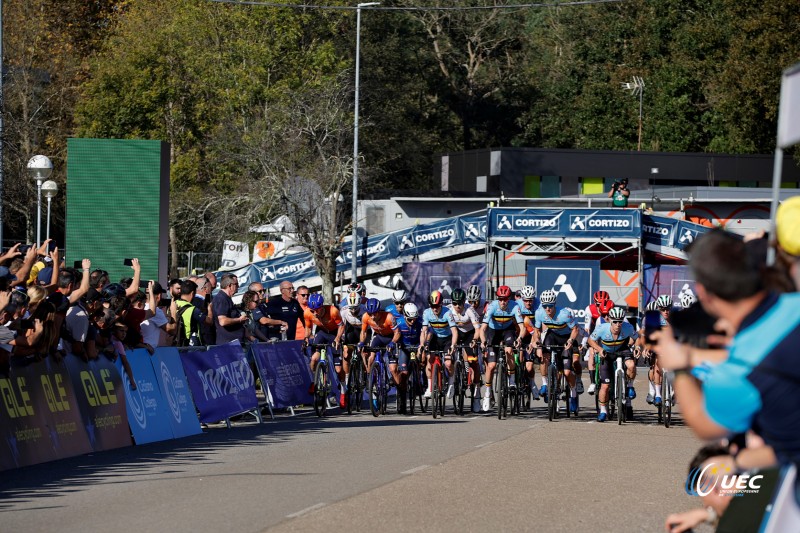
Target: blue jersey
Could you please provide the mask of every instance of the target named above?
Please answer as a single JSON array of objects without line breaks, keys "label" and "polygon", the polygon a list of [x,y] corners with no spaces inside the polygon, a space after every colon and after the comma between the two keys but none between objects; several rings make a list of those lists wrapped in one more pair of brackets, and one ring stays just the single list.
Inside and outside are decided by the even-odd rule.
[{"label": "blue jersey", "polygon": [[404,316],[397,319],[397,328],[401,333],[401,343],[406,346],[419,346],[421,339],[421,335],[422,323],[419,319],[415,320],[413,326],[409,326]]},{"label": "blue jersey", "polygon": [[492,330],[503,330],[507,329],[515,324],[521,324],[523,320],[518,304],[514,301],[509,301],[506,310],[501,310],[499,301],[493,300],[489,305],[483,318],[483,323],[487,324]]},{"label": "blue jersey", "polygon": [[396,320],[398,320],[404,316],[402,312],[398,310],[396,305],[393,303],[386,307],[385,310],[394,316]]},{"label": "blue jersey", "polygon": [[455,322],[448,308],[443,307],[440,311],[439,315],[435,314],[431,308],[424,309],[423,318],[423,325],[433,330],[434,334],[438,337],[443,338],[448,337],[452,335],[451,327],[455,327]]},{"label": "blue jersey", "polygon": [[572,329],[578,324],[571,309],[567,308],[555,309],[554,317],[550,319],[543,307],[539,307],[535,313],[535,321],[534,325],[536,329],[541,329],[543,325],[546,325],[548,330],[554,334],[562,337],[570,335]]},{"label": "blue jersey", "polygon": [[615,339],[611,331],[611,324],[607,322],[597,326],[591,335],[591,339],[600,344],[604,351],[610,353],[614,353],[628,349],[630,339],[637,340],[638,334],[629,322],[623,321],[619,336]]}]

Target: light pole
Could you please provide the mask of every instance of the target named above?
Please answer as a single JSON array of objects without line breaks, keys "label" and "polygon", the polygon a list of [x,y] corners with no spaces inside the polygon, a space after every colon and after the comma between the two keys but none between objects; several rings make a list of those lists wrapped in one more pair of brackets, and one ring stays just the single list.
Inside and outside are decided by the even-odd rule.
[{"label": "light pole", "polygon": [[376,6],[381,2],[369,2],[367,3],[359,3],[356,10],[357,14],[355,70],[354,134],[353,169],[352,228],[352,243],[351,282],[355,283],[357,279],[357,237],[358,203],[357,199],[358,189],[358,151],[359,143],[358,139],[359,129],[359,99],[360,77],[360,31],[361,9],[365,7]]},{"label": "light pole", "polygon": [[645,86],[645,84],[642,77],[634,76],[633,75],[632,82],[628,82],[622,83],[622,89],[631,91],[631,95],[638,94],[639,96],[639,108],[638,131],[638,146],[637,150],[641,152],[642,130],[643,93]]},{"label": "light pole", "polygon": [[42,184],[42,190],[44,195],[47,199],[47,212],[46,235],[46,239],[50,238],[49,234],[50,230],[51,200],[57,195],[58,191],[58,186],[56,182],[51,180],[48,180]]},{"label": "light pole", "polygon": [[36,155],[27,162],[27,169],[29,174],[37,183],[37,234],[36,247],[38,248],[41,243],[41,203],[42,183],[49,178],[52,173],[53,165],[51,161],[48,157],[41,155]]}]

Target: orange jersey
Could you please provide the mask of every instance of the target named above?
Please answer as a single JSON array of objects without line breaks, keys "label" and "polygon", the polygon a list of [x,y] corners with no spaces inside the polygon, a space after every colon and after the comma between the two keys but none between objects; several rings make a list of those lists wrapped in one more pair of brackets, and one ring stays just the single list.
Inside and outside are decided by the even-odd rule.
[{"label": "orange jersey", "polygon": [[392,335],[397,326],[394,316],[390,313],[385,311],[380,311],[373,316],[368,313],[365,313],[362,318],[362,332],[366,332],[370,327],[376,335],[385,336],[387,337]]},{"label": "orange jersey", "polygon": [[304,313],[305,325],[306,330],[309,332],[314,325],[329,333],[335,332],[343,323],[339,310],[334,305],[327,305],[322,307],[320,311],[315,315],[310,309],[306,308]]}]

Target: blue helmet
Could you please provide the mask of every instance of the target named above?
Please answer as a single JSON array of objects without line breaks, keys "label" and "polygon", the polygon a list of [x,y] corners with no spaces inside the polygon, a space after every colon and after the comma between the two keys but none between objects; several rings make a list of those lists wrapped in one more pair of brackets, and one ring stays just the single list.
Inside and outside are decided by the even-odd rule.
[{"label": "blue helmet", "polygon": [[314,310],[320,309],[324,303],[324,297],[318,293],[314,293],[309,296],[308,305],[309,309]]},{"label": "blue helmet", "polygon": [[379,300],[375,298],[371,298],[367,300],[366,307],[366,311],[371,314],[377,313],[377,312],[381,311],[381,304]]}]

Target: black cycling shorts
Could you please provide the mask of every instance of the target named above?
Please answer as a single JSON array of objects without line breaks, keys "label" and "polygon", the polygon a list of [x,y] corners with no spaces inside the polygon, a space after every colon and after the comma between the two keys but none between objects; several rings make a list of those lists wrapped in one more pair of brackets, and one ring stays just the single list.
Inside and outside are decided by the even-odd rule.
[{"label": "black cycling shorts", "polygon": [[625,361],[635,358],[630,350],[624,350],[619,352],[613,353],[606,352],[605,357],[600,359],[599,370],[600,383],[610,383],[614,376],[616,358],[621,355],[623,358],[623,366]]}]

